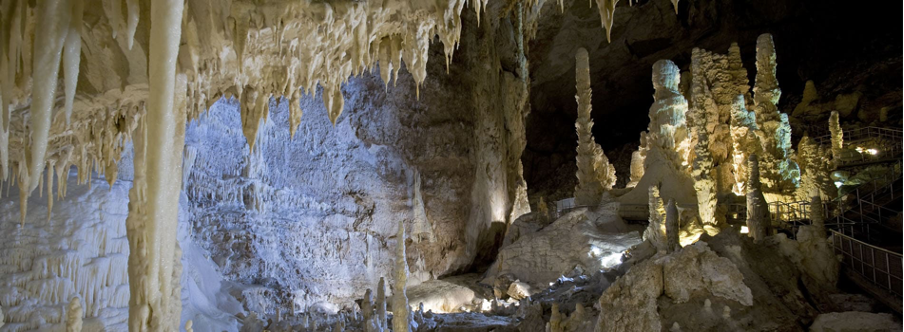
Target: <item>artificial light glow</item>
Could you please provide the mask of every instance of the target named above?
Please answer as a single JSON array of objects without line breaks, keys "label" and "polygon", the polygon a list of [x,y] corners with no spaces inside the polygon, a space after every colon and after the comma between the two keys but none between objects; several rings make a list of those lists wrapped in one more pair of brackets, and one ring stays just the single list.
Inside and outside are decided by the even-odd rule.
[{"label": "artificial light glow", "polygon": [[747,226],[741,226],[741,230],[740,233],[744,234],[748,234],[749,232],[749,230]]},{"label": "artificial light glow", "polygon": [[839,188],[843,185],[843,181],[835,181],[834,183],[837,188]]}]

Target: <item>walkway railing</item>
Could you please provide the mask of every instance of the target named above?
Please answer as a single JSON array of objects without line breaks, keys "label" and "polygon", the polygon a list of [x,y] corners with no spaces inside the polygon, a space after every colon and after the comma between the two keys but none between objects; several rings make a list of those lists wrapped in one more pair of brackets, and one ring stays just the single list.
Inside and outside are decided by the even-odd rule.
[{"label": "walkway railing", "polygon": [[[902,159],[904,148],[902,144],[902,138],[904,138],[904,132],[898,129],[875,127],[866,127],[862,128],[843,131],[843,144],[847,153],[843,154],[837,164],[840,167],[850,167],[882,162],[888,162]],[[831,135],[813,138],[818,144],[831,145]]]},{"label": "walkway railing", "polygon": [[897,298],[902,298],[902,255],[877,247],[868,244],[836,231],[832,230],[833,245],[836,253],[842,256],[842,263],[844,267],[859,275],[869,282],[881,289],[887,291]]}]

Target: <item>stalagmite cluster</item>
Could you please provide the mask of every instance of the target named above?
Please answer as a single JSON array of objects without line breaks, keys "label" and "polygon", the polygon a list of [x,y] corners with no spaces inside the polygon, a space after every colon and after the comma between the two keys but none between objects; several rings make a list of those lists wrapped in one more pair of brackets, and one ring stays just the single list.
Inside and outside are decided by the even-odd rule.
[{"label": "stalagmite cluster", "polygon": [[575,189],[575,201],[577,205],[595,205],[600,203],[603,192],[612,188],[616,181],[615,168],[610,164],[608,159],[598,143],[596,143],[592,133],[593,121],[591,117],[592,106],[590,102],[591,98],[589,56],[585,48],[579,48],[575,56],[576,62],[576,85],[577,93],[576,98],[578,106],[578,117],[575,125],[578,133],[577,161],[578,169],[577,173],[578,183]]}]

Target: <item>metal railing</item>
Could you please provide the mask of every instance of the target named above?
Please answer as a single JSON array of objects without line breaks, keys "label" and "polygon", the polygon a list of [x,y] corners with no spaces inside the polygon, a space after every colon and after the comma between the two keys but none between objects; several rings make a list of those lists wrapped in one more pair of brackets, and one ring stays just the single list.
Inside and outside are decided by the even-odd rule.
[{"label": "metal railing", "polygon": [[[839,167],[850,167],[882,162],[888,162],[902,159],[904,148],[902,144],[902,138],[904,138],[904,132],[898,129],[875,127],[865,127],[857,129],[843,131],[843,144],[845,151],[836,164]],[[825,135],[813,139],[820,144],[827,145],[831,145],[831,135]]]},{"label": "metal railing", "polygon": [[885,249],[873,246],[837,231],[832,230],[833,246],[836,253],[842,256],[842,263],[844,267],[859,275],[879,288],[887,291],[899,299],[902,295],[902,255]]},{"label": "metal railing", "polygon": [[[865,140],[877,138],[900,142],[904,136],[904,131],[899,129],[876,127],[864,127],[856,129],[843,130],[843,140],[845,145],[858,142]],[[831,134],[816,137],[812,138],[819,144],[831,144]]]}]

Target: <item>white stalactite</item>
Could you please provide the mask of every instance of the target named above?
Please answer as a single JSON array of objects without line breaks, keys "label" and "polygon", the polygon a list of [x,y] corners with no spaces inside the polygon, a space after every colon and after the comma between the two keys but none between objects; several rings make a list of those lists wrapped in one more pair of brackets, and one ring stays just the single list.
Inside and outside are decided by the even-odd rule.
[{"label": "white stalactite", "polygon": [[176,76],[176,63],[181,35],[183,1],[178,0],[152,1],[149,66],[149,93],[147,114],[134,138],[135,154],[134,160],[135,172],[127,222],[131,253],[129,258],[130,304],[129,326],[131,331],[145,331],[176,330],[180,321],[181,303],[178,286],[181,267],[178,261],[181,254],[176,241],[178,203],[182,177],[181,173],[185,123],[184,102],[186,79],[184,75]]},{"label": "white stalactite", "polygon": [[81,51],[81,28],[84,9],[84,0],[70,0],[71,19],[69,24],[64,47],[63,62],[63,67],[65,87],[65,103],[64,107],[67,126],[70,124],[73,104],[76,92],[77,83],[79,72],[79,67]]},{"label": "white stalactite", "polygon": [[[60,0],[38,1],[36,11],[40,17],[51,18],[36,26],[34,41],[35,42],[32,74],[32,104],[30,118],[31,134],[30,132],[29,157],[25,159],[28,165],[28,170],[26,174],[19,174],[22,176],[20,185],[25,184],[26,189],[21,197],[23,207],[27,206],[26,202],[30,193],[37,187],[42,178],[42,172],[45,165],[45,155],[47,151],[54,101],[56,92],[63,46],[68,33],[69,19],[71,11],[66,1]],[[24,224],[25,211],[21,216]]]}]

